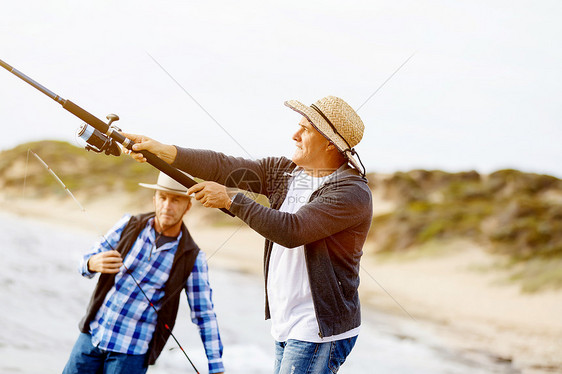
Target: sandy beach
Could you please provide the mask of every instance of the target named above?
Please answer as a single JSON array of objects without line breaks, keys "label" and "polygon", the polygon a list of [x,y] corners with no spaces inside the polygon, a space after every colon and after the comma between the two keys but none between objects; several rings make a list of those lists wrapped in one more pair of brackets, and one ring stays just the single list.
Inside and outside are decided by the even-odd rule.
[{"label": "sandy beach", "polygon": [[[550,291],[533,294],[522,294],[518,285],[504,282],[505,276],[500,270],[490,270],[497,259],[470,242],[453,241],[436,254],[424,256],[392,256],[382,257],[368,254],[363,257],[360,290],[364,313],[375,310],[391,314],[409,324],[427,329],[442,342],[471,356],[482,357],[492,361],[509,363],[515,373],[562,373],[562,291]],[[263,239],[237,219],[225,224],[213,224],[207,211],[196,203],[195,207],[185,220],[195,239],[206,252],[210,266],[257,275],[262,275]],[[149,210],[150,206],[136,206],[124,203],[126,197],[113,195],[108,200],[84,203],[86,214],[69,198],[39,200],[14,198],[0,200],[3,211],[83,230],[90,230],[97,233],[105,232],[124,212],[134,213]],[[404,339],[422,339],[403,330]],[[78,197],[80,201],[87,201],[86,197]]]}]

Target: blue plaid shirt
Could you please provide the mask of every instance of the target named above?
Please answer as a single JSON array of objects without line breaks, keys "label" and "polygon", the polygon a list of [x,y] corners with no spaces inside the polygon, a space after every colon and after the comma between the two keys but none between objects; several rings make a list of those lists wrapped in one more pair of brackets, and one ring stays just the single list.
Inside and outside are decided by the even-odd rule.
[{"label": "blue plaid shirt", "polygon": [[[133,278],[123,267],[115,278],[115,285],[108,293],[94,320],[89,324],[93,344],[101,349],[128,354],[146,354],[156,325],[157,315],[135,283]],[[169,275],[181,235],[174,241],[166,243],[157,248],[155,242],[155,232],[152,218],[147,223],[124,260],[124,263],[158,310],[164,293],[164,287]],[[191,320],[198,326],[209,364],[209,373],[223,372],[222,352],[223,348],[216,318],[213,308],[212,293],[208,277],[208,269],[204,252],[200,251],[185,286],[188,302],[191,309]],[[92,278],[95,274],[88,271],[87,261],[93,255],[116,247],[122,232],[131,216],[125,214],[106,235],[81,260],[80,271],[83,276]]]}]

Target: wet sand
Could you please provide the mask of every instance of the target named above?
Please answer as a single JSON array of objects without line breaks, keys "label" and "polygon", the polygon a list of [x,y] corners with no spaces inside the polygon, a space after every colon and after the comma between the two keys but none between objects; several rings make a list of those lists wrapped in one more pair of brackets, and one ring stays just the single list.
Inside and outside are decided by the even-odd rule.
[{"label": "wet sand", "polygon": [[[478,271],[496,260],[472,243],[458,241],[450,244],[451,248],[443,255],[410,259],[381,259],[367,255],[362,258],[361,289],[364,321],[369,321],[368,334],[388,335],[414,347],[421,344],[433,352],[432,360],[448,361],[447,357],[454,357],[451,369],[420,370],[416,372],[471,373],[479,372],[518,373],[562,373],[562,292],[544,292],[534,295],[521,294],[518,285],[500,283],[504,273]],[[263,286],[262,267],[263,239],[235,218],[227,225],[215,226],[208,221],[206,211],[200,206],[193,209],[185,220],[195,239],[207,253],[210,267],[235,274],[246,274],[259,285],[251,299],[256,299],[256,318],[261,319],[263,308]],[[72,201],[15,199],[2,201],[1,210],[57,224],[72,230],[84,230],[94,235],[104,232],[126,211],[133,213],[148,210],[147,206],[126,207],[122,202],[124,197],[114,196],[110,199],[93,204],[84,203],[87,213],[82,213]],[[374,343],[372,365],[376,368],[379,358],[381,370],[372,372],[414,372],[398,370],[391,365],[385,370],[384,362],[390,362],[393,350],[405,354],[402,346],[385,349],[385,343]],[[247,349],[254,350],[256,359],[267,361],[271,354],[269,347],[262,353],[263,345],[270,344],[267,327],[266,335],[255,339],[261,343]],[[463,361],[469,364],[462,368]]]}]

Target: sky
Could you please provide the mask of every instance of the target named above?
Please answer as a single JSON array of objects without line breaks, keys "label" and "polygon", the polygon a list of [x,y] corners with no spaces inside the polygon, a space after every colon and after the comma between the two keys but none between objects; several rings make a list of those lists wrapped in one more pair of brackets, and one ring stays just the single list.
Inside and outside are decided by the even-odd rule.
[{"label": "sky", "polygon": [[[507,168],[562,177],[562,21],[562,3],[558,0],[523,1],[519,0],[454,0],[287,1],[279,2],[255,1],[88,1],[23,0],[3,3],[0,18],[0,58],[65,99],[69,99],[103,120],[108,113],[119,114],[117,125],[126,132],[142,134],[164,142],[185,147],[210,149],[241,157],[291,156],[294,150],[293,134],[297,129],[300,116],[282,104],[294,98],[308,105],[327,95],[339,96],[357,110],[365,125],[364,137],[356,148],[369,172],[389,173],[417,169],[439,169],[452,172],[474,170],[485,173]],[[60,139],[76,144],[76,130],[82,122],[52,100],[3,69],[0,73],[0,150],[33,140]],[[392,76],[376,94],[372,94]]]}]

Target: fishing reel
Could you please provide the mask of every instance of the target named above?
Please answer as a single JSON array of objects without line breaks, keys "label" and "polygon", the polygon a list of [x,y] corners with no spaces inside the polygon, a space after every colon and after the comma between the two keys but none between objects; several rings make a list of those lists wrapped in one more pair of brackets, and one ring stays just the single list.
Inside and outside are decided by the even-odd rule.
[{"label": "fishing reel", "polygon": [[[78,137],[84,140],[87,144],[85,147],[86,150],[98,153],[105,152],[106,155],[121,156],[121,149],[117,142],[116,142],[107,135],[84,122],[78,130]],[[121,131],[121,129],[111,123],[120,119],[116,114],[110,114],[105,117],[108,119],[109,130],[107,134],[110,134],[114,131]]]}]

